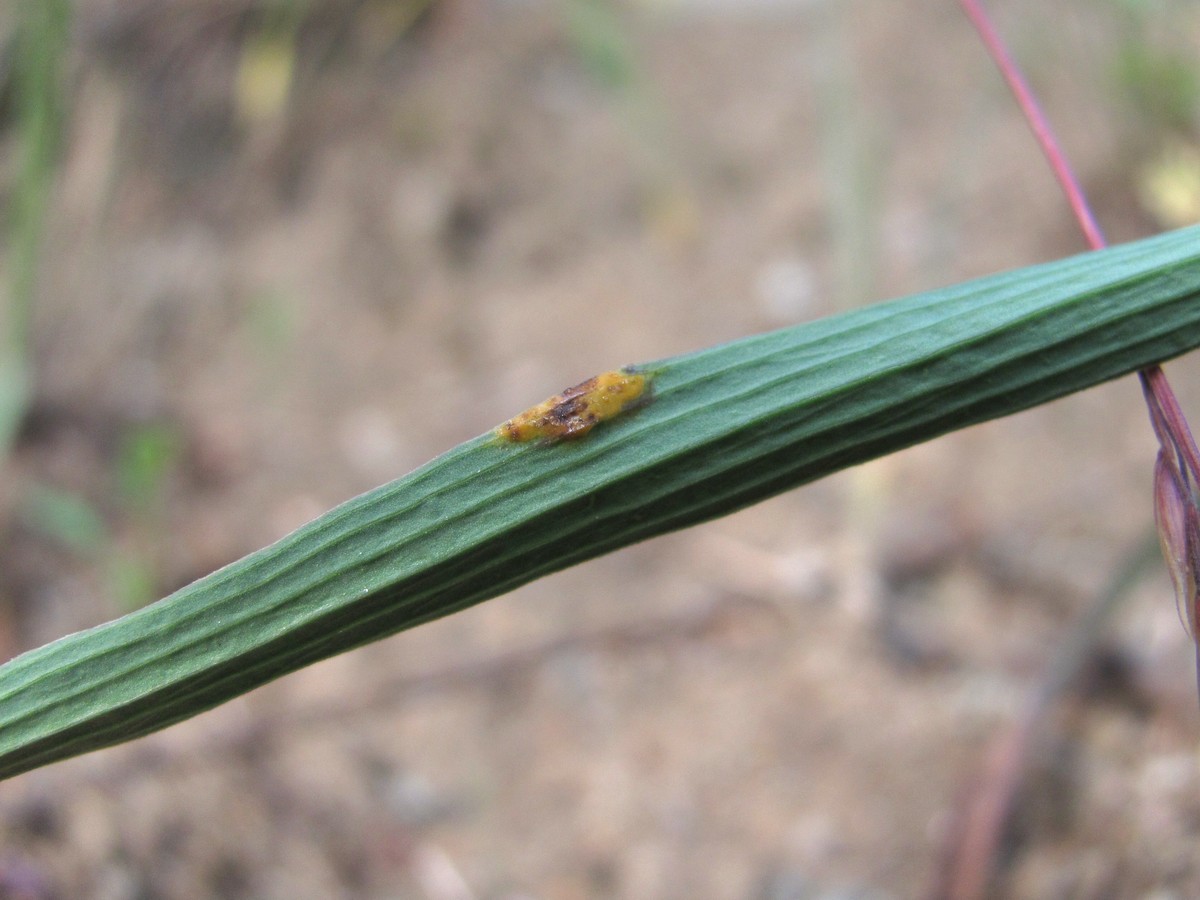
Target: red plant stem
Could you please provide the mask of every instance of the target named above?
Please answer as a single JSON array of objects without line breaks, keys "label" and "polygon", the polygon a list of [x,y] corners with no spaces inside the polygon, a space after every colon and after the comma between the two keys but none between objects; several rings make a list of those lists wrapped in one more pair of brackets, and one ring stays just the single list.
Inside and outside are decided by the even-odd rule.
[{"label": "red plant stem", "polygon": [[1155,421],[1156,431],[1164,426],[1171,439],[1171,444],[1184,468],[1195,477],[1195,473],[1200,473],[1200,454],[1183,413],[1162,369],[1156,365],[1138,373],[1149,398],[1153,398],[1152,417]]},{"label": "red plant stem", "polygon": [[[1067,198],[1069,204],[1089,246],[1095,250],[1103,249],[1107,244],[1071,167],[1031,90],[979,0],[959,0],[961,6],[976,29],[989,54],[1009,86]],[[1171,443],[1180,457],[1179,462],[1191,470],[1193,478],[1200,477],[1200,454],[1174,393],[1160,367],[1154,364],[1138,373],[1147,397],[1152,419],[1161,441],[1160,423],[1171,437]]]},{"label": "red plant stem", "polygon": [[1064,192],[1089,246],[1094,250],[1103,249],[1107,244],[1069,163],[1057,141],[1043,112],[1021,72],[982,6],[977,0],[960,0],[960,4],[976,29],[987,50],[1013,94]]},{"label": "red plant stem", "polygon": [[[932,893],[931,900],[978,900],[986,895],[1000,844],[1001,830],[1011,814],[1016,791],[1024,776],[1025,758],[1051,697],[1045,692],[1006,738],[994,747],[980,787],[963,812]],[[1182,523],[1184,561],[1172,566],[1173,580],[1182,573],[1191,582],[1191,597],[1178,595],[1183,602],[1194,603],[1196,574],[1200,569],[1200,542],[1195,538],[1200,471],[1200,453],[1174,394],[1161,368],[1155,365],[1138,372],[1153,428],[1161,447],[1156,468],[1162,463],[1170,468],[1170,483],[1188,503]],[[1074,174],[1032,92],[978,0],[958,0],[1013,93],[1061,187],[1089,246],[1096,251],[1107,244]],[[1200,640],[1195,627],[1197,609],[1183,610],[1190,631],[1197,644],[1197,680],[1200,687]],[[1159,533],[1170,564],[1171,551],[1160,523]],[[1156,504],[1161,500],[1156,483]]]}]

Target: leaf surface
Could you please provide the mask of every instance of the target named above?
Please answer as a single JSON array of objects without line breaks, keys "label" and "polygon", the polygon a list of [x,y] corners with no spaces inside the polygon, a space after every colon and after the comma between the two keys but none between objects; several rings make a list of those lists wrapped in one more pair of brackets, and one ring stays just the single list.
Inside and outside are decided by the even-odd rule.
[{"label": "leaf surface", "polygon": [[968,425],[1016,412],[1200,347],[1200,228],[1190,228],[1114,248],[984,278],[641,366],[653,385],[651,402],[601,423],[581,439],[553,444],[503,442],[491,433],[464,443],[408,475],[347,502],[293,533],[135,613],[36,649],[0,666],[0,778],[136,737],[189,717],[303,666],[481,602],[551,572],[644,539],[722,515],[841,469]]}]

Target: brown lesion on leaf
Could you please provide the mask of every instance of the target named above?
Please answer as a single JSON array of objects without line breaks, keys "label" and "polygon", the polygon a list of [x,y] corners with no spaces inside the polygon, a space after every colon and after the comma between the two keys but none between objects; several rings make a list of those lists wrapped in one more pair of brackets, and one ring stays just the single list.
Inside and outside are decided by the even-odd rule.
[{"label": "brown lesion on leaf", "polygon": [[506,442],[521,443],[532,441],[554,443],[562,440],[583,438],[596,425],[648,401],[650,381],[648,375],[629,369],[621,369],[603,373],[565,390],[500,425],[495,431],[497,437]]}]

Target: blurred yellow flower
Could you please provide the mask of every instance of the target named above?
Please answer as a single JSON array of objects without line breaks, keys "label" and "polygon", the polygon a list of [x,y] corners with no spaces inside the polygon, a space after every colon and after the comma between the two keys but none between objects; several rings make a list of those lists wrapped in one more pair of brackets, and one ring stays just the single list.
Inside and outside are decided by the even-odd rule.
[{"label": "blurred yellow flower", "polygon": [[1138,193],[1143,206],[1166,227],[1177,228],[1200,221],[1200,146],[1179,142],[1168,144],[1155,160],[1143,167],[1138,179]]}]

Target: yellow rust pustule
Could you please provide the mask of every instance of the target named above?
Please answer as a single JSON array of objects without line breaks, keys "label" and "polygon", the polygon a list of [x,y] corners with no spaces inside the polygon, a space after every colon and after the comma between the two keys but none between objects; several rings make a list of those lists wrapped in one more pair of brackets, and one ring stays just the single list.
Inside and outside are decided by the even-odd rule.
[{"label": "yellow rust pustule", "polygon": [[612,418],[633,407],[649,401],[649,377],[627,368],[603,373],[566,390],[529,409],[499,426],[495,431],[499,438],[508,442],[522,443],[533,441],[552,443],[567,439],[577,439],[586,435],[598,424]]}]

